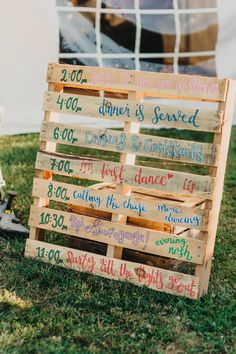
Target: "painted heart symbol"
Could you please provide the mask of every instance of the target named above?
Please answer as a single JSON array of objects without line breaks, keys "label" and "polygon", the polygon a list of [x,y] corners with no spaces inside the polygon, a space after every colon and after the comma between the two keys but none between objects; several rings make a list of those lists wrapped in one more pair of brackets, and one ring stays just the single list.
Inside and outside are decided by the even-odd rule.
[{"label": "painted heart symbol", "polygon": [[167,176],[168,176],[168,179],[171,179],[173,176],[173,174],[169,174],[169,172]]}]

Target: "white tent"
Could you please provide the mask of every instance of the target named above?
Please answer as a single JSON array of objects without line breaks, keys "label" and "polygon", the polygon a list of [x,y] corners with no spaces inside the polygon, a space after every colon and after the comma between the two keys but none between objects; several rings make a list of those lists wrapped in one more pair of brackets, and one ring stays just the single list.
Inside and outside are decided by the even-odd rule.
[{"label": "white tent", "polygon": [[[3,121],[3,125],[0,133],[4,135],[39,131],[40,122],[42,118],[42,101],[43,93],[46,88],[45,80],[47,64],[49,62],[58,60],[59,36],[56,6],[56,0],[45,0],[35,1],[29,0],[13,1],[8,1],[0,0],[1,9],[0,14],[0,38],[1,48],[0,71],[0,103],[4,108],[5,112]],[[226,2],[222,0],[218,0],[220,29],[217,50],[217,68],[219,77],[236,78],[236,67],[234,59],[236,55],[236,40],[234,35],[236,32],[236,22],[234,18],[236,13],[236,2],[232,0]]]},{"label": "white tent", "polygon": [[56,0],[42,0],[38,1],[28,0],[14,1],[0,0],[0,39],[1,47],[0,70],[0,103],[4,108],[4,115],[1,129],[1,134],[13,134],[39,131],[39,124],[42,117],[42,105],[43,93],[46,88],[45,82],[47,63],[50,61],[57,61],[58,55],[58,31],[56,7]]}]

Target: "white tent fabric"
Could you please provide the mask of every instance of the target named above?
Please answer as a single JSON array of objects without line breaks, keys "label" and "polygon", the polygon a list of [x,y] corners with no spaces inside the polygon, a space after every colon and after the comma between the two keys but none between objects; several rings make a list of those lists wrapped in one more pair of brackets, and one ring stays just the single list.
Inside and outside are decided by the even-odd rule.
[{"label": "white tent fabric", "polygon": [[42,119],[42,107],[43,93],[47,87],[45,82],[47,65],[49,61],[57,61],[59,40],[56,7],[56,0],[46,0],[34,1],[30,0],[12,1],[0,0],[0,43],[1,47],[0,68],[0,103],[4,108],[5,112],[0,133],[5,135],[39,131],[39,126]]},{"label": "white tent fabric", "polygon": [[[236,9],[236,1],[232,0],[228,0],[227,2],[223,0],[218,0],[219,16],[219,26],[218,43],[216,49],[216,57],[217,71],[217,75],[222,78],[228,78],[236,80],[236,64],[235,60],[236,54],[236,23],[235,19]],[[233,125],[236,125],[236,111],[234,114]]]},{"label": "white tent fabric", "polygon": [[235,19],[236,11],[236,1],[232,0],[228,0],[227,2],[222,0],[218,0],[219,18],[219,26],[220,28],[218,36],[218,42],[216,50],[217,54],[216,58],[217,62],[217,72],[219,77],[224,77],[234,79],[236,79],[236,65],[235,61],[236,51],[236,23]]},{"label": "white tent fabric", "polygon": [[[57,61],[58,57],[59,40],[58,29],[58,21],[56,7],[56,0],[49,0],[31,1],[33,0],[10,1],[0,0],[1,11],[0,12],[0,38],[1,48],[0,71],[0,105],[2,105],[5,111],[2,128],[0,133],[5,135],[32,132],[38,132],[41,120],[43,115],[42,110],[42,101],[43,93],[46,88],[45,80],[47,64],[51,61]],[[217,64],[218,76],[221,77],[236,79],[236,67],[234,59],[236,55],[236,40],[234,35],[236,32],[236,22],[234,18],[236,13],[236,2],[232,0],[226,2],[222,0],[218,0],[220,29],[217,50]],[[236,116],[234,122],[236,125]]]}]

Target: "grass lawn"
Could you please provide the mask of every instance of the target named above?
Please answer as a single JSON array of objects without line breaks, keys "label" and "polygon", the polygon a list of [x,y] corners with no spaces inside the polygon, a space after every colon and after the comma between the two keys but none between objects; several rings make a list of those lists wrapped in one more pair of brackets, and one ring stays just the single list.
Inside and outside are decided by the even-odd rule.
[{"label": "grass lawn", "polygon": [[[233,128],[225,184],[225,190],[218,230],[212,273],[208,294],[199,301],[195,301],[161,293],[127,284],[108,280],[55,267],[23,257],[25,237],[0,234],[0,282],[1,286],[0,319],[0,353],[144,353],[198,353],[236,353],[235,328],[236,318],[235,283],[235,270],[236,190],[236,128]],[[24,225],[27,223],[31,201],[31,192],[36,152],[38,148],[38,134],[32,134],[12,137],[0,137],[0,159],[8,189],[15,189],[20,193],[15,204],[16,210]]]}]

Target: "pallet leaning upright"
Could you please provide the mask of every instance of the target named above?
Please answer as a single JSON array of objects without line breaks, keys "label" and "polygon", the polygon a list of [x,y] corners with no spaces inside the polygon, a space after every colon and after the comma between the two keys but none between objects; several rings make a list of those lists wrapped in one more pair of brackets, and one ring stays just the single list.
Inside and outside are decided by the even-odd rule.
[{"label": "pallet leaning upright", "polygon": [[[45,94],[44,106],[45,114],[41,129],[40,146],[36,162],[36,175],[33,186],[34,205],[30,208],[30,235],[26,245],[26,256],[37,258],[50,263],[112,279],[128,281],[137,285],[143,285],[153,289],[195,299],[207,292],[219,213],[236,89],[234,82],[212,78],[85,67],[56,64],[48,64],[48,90]],[[85,127],[78,124],[70,124],[60,122],[55,113],[71,114],[78,123],[81,115],[99,119],[124,122],[123,131]],[[70,241],[68,247],[45,242],[44,230],[66,235]],[[169,130],[160,135],[157,128],[176,128],[181,138],[169,138]],[[199,133],[194,141],[182,139],[181,130],[188,130]],[[140,134],[139,130],[142,124],[149,124],[154,130],[154,135]],[[169,99],[167,106],[161,101],[143,100],[147,97]],[[89,187],[81,186],[81,179],[97,181]],[[194,100],[194,108],[187,108],[183,101]],[[85,148],[91,153],[81,157],[79,148]],[[97,158],[97,150],[102,150],[101,159]],[[61,152],[67,145],[68,153]],[[98,96],[102,90],[104,97]],[[212,140],[205,143],[207,137]]]}]

